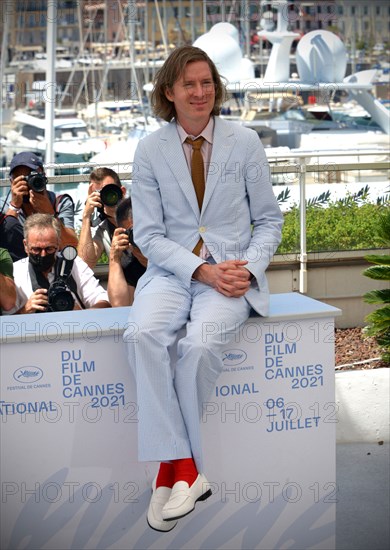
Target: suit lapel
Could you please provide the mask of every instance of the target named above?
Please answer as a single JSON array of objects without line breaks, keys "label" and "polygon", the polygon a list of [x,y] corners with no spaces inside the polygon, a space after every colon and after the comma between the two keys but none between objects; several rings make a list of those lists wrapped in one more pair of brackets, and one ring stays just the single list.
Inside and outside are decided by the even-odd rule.
[{"label": "suit lapel", "polygon": [[164,127],[166,131],[162,132],[159,143],[159,147],[166,161],[169,168],[172,172],[178,184],[192,209],[199,219],[200,213],[195,191],[190,173],[177,130],[175,121],[170,123]]},{"label": "suit lapel", "polygon": [[231,126],[226,124],[226,122],[215,116],[215,121],[213,141],[212,154],[206,183],[205,194],[202,207],[202,212],[204,212],[214,192],[218,182],[221,178],[221,174],[224,170],[231,154],[236,141]]},{"label": "suit lapel", "polygon": [[[159,141],[159,147],[165,159],[168,166],[192,209],[198,218],[201,217],[193,184],[191,177],[177,130],[175,121],[165,126]],[[236,141],[231,127],[218,117],[215,117],[215,121],[212,154],[206,182],[205,193],[202,208],[202,212],[204,212],[210,200],[221,177],[221,173],[225,168],[231,154]]]}]

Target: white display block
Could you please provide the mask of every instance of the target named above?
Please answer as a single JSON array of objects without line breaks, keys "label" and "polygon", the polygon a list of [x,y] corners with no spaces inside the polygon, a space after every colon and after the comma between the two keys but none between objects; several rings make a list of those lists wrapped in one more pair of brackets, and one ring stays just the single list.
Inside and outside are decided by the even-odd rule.
[{"label": "white display block", "polygon": [[209,402],[205,403],[201,421],[204,440],[205,472],[214,493],[207,501],[198,503],[194,512],[185,518],[169,533],[158,533],[147,527],[146,514],[157,464],[137,462],[137,409],[135,387],[121,334],[127,326],[128,308],[0,317],[1,337],[1,549],[8,549],[185,549],[331,549],[335,547],[335,510],[337,495],[335,471],[334,318],[341,310],[296,293],[272,295],[269,318],[251,317],[243,327],[236,341],[224,354],[224,370]]}]

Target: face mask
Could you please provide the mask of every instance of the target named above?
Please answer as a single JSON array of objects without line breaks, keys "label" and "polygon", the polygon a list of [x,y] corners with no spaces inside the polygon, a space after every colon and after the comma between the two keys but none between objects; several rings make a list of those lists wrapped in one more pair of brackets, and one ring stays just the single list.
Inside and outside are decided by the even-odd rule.
[{"label": "face mask", "polygon": [[47,254],[44,256],[37,254],[29,254],[29,261],[33,266],[35,270],[39,272],[43,272],[47,271],[52,268],[55,263],[56,258],[56,254],[55,253],[51,254]]}]

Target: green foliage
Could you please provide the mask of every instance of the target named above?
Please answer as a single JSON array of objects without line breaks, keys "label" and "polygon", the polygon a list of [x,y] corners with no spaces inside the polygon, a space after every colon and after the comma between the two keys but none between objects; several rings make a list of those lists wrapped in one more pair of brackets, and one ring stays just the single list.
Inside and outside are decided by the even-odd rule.
[{"label": "green foliage", "polygon": [[380,223],[377,229],[377,233],[382,242],[385,246],[390,246],[390,215],[389,211],[385,211],[381,217]]},{"label": "green foliage", "polygon": [[343,198],[338,200],[337,203],[341,205],[350,206],[355,205],[355,204],[359,205],[363,204],[368,201],[369,197],[370,190],[368,185],[364,186],[366,187],[361,188],[358,192],[354,193],[349,193]]},{"label": "green foliage", "polygon": [[[381,265],[386,265],[390,266],[390,257],[385,255],[374,254],[372,255],[366,255],[365,258],[369,262]],[[371,277],[374,278],[376,277]]]},{"label": "green foliage", "polygon": [[[307,248],[308,252],[368,249],[381,248],[384,244],[381,236],[377,234],[377,228],[384,206],[370,203],[359,204],[360,197],[356,200],[350,200],[331,202],[325,209],[318,205],[320,197],[308,204],[306,214],[306,228]],[[300,234],[299,207],[294,205],[290,211],[285,214],[282,240],[277,253],[282,254],[299,252]]]},{"label": "green foliage", "polygon": [[[377,342],[383,349],[382,359],[390,364],[390,304],[390,287],[382,290],[374,290],[369,292],[364,295],[364,299],[367,303],[383,305],[365,317],[368,324],[364,331],[367,336],[374,336]],[[375,280],[390,281],[390,255],[384,254],[382,255],[370,255],[366,256],[366,260],[376,265],[368,267],[362,274]],[[377,233],[382,243],[388,246],[390,245],[390,208],[381,213],[378,222]]]},{"label": "green foliage", "polygon": [[81,201],[81,200],[78,199],[74,207],[75,218],[76,217],[78,217],[81,213],[83,209],[84,205]]},{"label": "green foliage", "polygon": [[366,293],[364,297],[366,303],[377,304],[390,303],[390,289],[384,289],[380,290],[373,290]]},{"label": "green foliage", "polygon": [[312,198],[307,201],[307,207],[310,208],[308,207],[322,206],[329,202],[331,192],[328,189],[327,191],[321,194],[317,197]]},{"label": "green foliage", "polygon": [[373,279],[378,280],[390,280],[390,266],[386,265],[376,265],[378,266],[373,266],[366,269],[364,273],[364,275]]},{"label": "green foliage", "polygon": [[108,256],[107,255],[105,251],[103,251],[101,256],[100,257],[97,262],[99,264],[108,264],[109,262]]},{"label": "green foliage", "polygon": [[[327,191],[307,202],[306,207],[306,243],[308,252],[373,249],[390,246],[390,192],[378,198],[375,203],[369,201],[369,186],[364,186],[357,192],[335,201],[330,201],[330,192]],[[364,332],[368,336],[374,336],[379,345],[383,348],[382,360],[390,362],[390,304],[390,286],[388,289],[374,290],[365,294],[364,298],[367,303],[383,306],[366,317],[367,325]],[[276,253],[283,254],[300,252],[300,213],[298,204],[294,206],[285,214],[282,241]],[[371,254],[366,256],[366,260],[374,264],[364,271],[364,275],[373,279],[384,281],[390,280],[390,255]],[[290,195],[287,189],[277,197],[280,204],[286,202]]]},{"label": "green foliage", "polygon": [[367,43],[366,43],[365,39],[359,36],[356,41],[355,48],[356,46],[356,50],[363,50],[367,47]]},{"label": "green foliage", "polygon": [[286,202],[290,197],[290,190],[287,186],[283,191],[281,191],[277,197],[277,200],[279,204]]}]

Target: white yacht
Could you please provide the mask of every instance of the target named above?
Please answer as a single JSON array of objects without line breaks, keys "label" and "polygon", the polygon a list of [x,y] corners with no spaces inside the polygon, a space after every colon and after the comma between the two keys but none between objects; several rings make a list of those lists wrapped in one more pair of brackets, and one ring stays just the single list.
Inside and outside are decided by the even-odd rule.
[{"label": "white yacht", "polygon": [[[277,21],[275,26],[272,11],[261,20],[258,35],[272,43],[272,48],[263,79],[254,76],[254,63],[242,54],[238,30],[228,22],[218,23],[193,43],[207,52],[216,65],[219,71],[227,80],[227,87],[233,96],[244,102],[244,114],[237,121],[255,129],[263,140],[263,133],[273,134],[273,146],[287,146],[293,149],[308,148],[316,135],[316,148],[332,150],[335,144],[334,136],[348,135],[344,139],[345,146],[351,149],[359,146],[362,136],[364,142],[369,141],[373,147],[382,147],[390,133],[390,111],[372,94],[377,71],[373,69],[346,75],[347,55],[345,46],[338,36],[326,30],[314,30],[300,38],[296,53],[297,73],[290,75],[290,51],[293,40],[298,38],[299,34],[288,30],[288,22],[284,16],[288,0],[275,0],[275,2],[260,2],[265,5],[272,4],[277,11]],[[337,113],[328,109],[335,93],[349,95],[349,105],[338,106]],[[311,97],[315,104],[302,107],[300,103],[302,96]],[[352,110],[359,110],[359,116],[353,116]],[[327,112],[324,118],[324,108]],[[318,140],[318,133],[322,134]],[[321,119],[316,114],[321,114]]]},{"label": "white yacht", "polygon": [[[103,140],[91,137],[86,124],[82,119],[76,117],[54,118],[54,164],[80,163],[89,161],[91,157],[105,149]],[[8,163],[14,155],[22,151],[32,151],[45,161],[46,146],[45,137],[45,119],[18,110],[14,112],[13,123],[13,128],[7,132],[3,145]],[[66,169],[56,169],[56,173],[69,173]],[[74,173],[73,168],[70,173]]]}]

